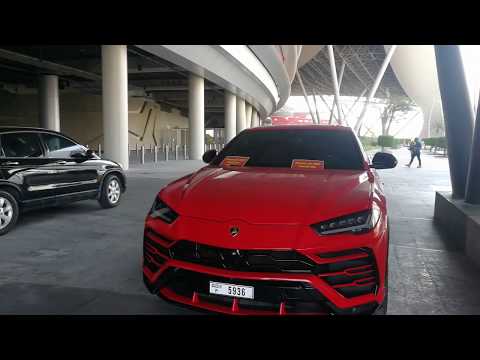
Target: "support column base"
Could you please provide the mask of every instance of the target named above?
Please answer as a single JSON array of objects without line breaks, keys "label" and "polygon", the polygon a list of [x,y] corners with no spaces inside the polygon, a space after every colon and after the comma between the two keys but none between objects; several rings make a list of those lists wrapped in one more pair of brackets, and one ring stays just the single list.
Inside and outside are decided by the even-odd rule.
[{"label": "support column base", "polygon": [[453,198],[451,193],[447,192],[436,192],[434,216],[434,220],[447,234],[448,238],[454,242],[456,246],[464,252],[476,265],[480,267],[480,205],[473,205],[465,203],[462,199],[457,199]]}]

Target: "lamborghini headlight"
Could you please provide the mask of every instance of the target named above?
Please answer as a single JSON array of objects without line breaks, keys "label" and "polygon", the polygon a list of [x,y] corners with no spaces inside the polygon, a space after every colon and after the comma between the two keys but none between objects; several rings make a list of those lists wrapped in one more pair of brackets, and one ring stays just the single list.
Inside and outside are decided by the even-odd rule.
[{"label": "lamborghini headlight", "polygon": [[149,216],[153,218],[158,218],[170,224],[174,222],[178,216],[178,214],[174,211],[167,205],[157,196],[155,200],[149,213]]},{"label": "lamborghini headlight", "polygon": [[312,227],[319,235],[328,235],[349,232],[357,234],[367,232],[373,229],[377,224],[380,218],[381,213],[380,209],[376,203],[373,203],[372,208],[367,210],[328,220],[312,225]]}]

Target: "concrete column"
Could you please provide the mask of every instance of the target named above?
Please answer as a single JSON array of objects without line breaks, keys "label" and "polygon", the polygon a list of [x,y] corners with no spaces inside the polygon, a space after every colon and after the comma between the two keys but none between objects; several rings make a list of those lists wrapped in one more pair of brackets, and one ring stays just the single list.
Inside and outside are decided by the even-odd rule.
[{"label": "concrete column", "polygon": [[126,45],[102,45],[102,89],[103,119],[104,149],[105,157],[121,164],[124,169],[128,169],[129,165],[128,148],[128,80],[127,53],[127,49]]},{"label": "concrete column", "polygon": [[40,127],[56,131],[60,131],[59,99],[58,75],[42,75],[39,80],[39,117]]},{"label": "concrete column", "polygon": [[251,127],[257,127],[259,126],[258,121],[258,113],[256,109],[254,108],[253,107],[252,112]]},{"label": "concrete column", "polygon": [[246,128],[251,128],[252,126],[251,119],[252,121],[252,105],[251,105],[248,103],[246,103]]},{"label": "concrete column", "polygon": [[466,191],[465,202],[472,204],[480,204],[480,107],[477,106],[477,112],[474,131],[474,135],[473,139],[469,165],[468,176],[466,186]]},{"label": "concrete column", "polygon": [[439,85],[443,107],[448,150],[448,157],[450,169],[453,197],[460,198],[464,198],[465,194],[468,166],[472,144],[473,128],[473,109],[471,105],[464,72],[459,46],[455,45],[435,45],[435,53]]},{"label": "concrete column", "polygon": [[194,74],[189,74],[189,134],[190,138],[189,155],[189,160],[201,160],[204,153],[205,141],[204,116],[204,79]]},{"label": "concrete column", "polygon": [[246,127],[246,114],[245,101],[244,99],[237,96],[236,103],[236,132],[237,134],[244,130]]},{"label": "concrete column", "polygon": [[224,98],[225,104],[224,102],[225,122],[225,143],[227,143],[236,136],[236,96],[225,90]]}]

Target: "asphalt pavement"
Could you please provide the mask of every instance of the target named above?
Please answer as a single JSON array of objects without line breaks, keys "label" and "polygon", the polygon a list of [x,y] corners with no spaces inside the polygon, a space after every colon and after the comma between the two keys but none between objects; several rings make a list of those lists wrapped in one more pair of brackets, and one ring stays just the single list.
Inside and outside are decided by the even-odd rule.
[{"label": "asphalt pavement", "polygon": [[[79,202],[66,206],[24,214],[12,232],[0,238],[0,314],[199,314],[194,311],[170,304],[148,293],[142,281],[141,263],[143,224],[145,216],[160,188],[170,181],[193,171],[203,165],[198,161],[163,161],[155,164],[135,165],[128,172],[128,188],[120,206],[113,209],[103,209],[94,201]],[[391,232],[389,284],[389,314],[480,314],[480,272],[432,222],[435,190],[448,190],[450,186],[447,157],[423,153],[424,167],[404,167],[409,158],[408,150],[403,148],[392,152],[399,158],[398,168],[380,171],[387,192]]]}]

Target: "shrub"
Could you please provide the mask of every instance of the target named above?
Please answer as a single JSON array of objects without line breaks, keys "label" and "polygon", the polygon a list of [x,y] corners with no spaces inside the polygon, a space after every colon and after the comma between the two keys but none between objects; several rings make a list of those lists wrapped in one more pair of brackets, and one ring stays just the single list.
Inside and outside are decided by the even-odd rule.
[{"label": "shrub", "polygon": [[384,147],[394,147],[395,143],[395,140],[393,136],[387,135],[389,136],[382,135],[378,137],[378,145]]}]

